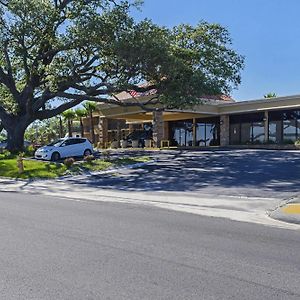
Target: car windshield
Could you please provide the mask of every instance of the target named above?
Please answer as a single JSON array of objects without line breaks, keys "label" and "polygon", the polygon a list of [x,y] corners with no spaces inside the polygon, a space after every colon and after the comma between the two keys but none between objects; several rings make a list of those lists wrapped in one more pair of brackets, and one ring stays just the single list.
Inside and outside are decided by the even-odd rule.
[{"label": "car windshield", "polygon": [[61,139],[57,140],[47,145],[48,146],[52,146],[56,147],[60,146],[60,145],[64,140],[65,139]]}]

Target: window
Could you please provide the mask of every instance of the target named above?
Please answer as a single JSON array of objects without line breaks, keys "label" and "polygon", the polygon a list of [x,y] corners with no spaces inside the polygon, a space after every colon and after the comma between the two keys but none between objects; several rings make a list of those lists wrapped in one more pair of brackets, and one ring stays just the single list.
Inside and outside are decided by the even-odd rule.
[{"label": "window", "polygon": [[300,137],[300,111],[294,110],[286,110],[284,111],[275,111],[269,112],[269,142],[277,143],[292,144]]},{"label": "window", "polygon": [[169,122],[170,135],[171,139],[171,145],[176,146],[185,146],[187,147],[195,145],[196,146],[210,146],[219,145],[219,118],[204,118],[202,119],[196,119],[195,128],[192,120],[177,121]]},{"label": "window", "polygon": [[219,118],[207,118],[203,119],[197,119],[196,122],[196,136],[195,145],[198,146],[214,146],[219,145],[219,139],[220,141],[219,134]]},{"label": "window", "polygon": [[193,144],[193,121],[191,120],[187,120],[183,121],[178,121],[170,122],[171,138],[171,144],[175,146],[192,146]]},{"label": "window", "polygon": [[234,115],[230,116],[230,144],[234,145],[243,144],[256,144],[263,143],[265,139],[264,126],[264,113],[253,113],[251,114]]}]

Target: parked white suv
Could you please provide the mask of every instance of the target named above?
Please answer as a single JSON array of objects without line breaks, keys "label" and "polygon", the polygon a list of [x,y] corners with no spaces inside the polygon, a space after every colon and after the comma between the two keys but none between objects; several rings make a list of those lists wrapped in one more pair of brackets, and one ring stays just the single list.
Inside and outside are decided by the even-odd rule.
[{"label": "parked white suv", "polygon": [[84,138],[63,138],[65,139],[60,139],[46,146],[40,148],[36,150],[35,154],[35,158],[38,159],[57,161],[63,158],[72,157],[76,157],[92,155],[93,151],[93,147],[91,143],[88,139]]}]

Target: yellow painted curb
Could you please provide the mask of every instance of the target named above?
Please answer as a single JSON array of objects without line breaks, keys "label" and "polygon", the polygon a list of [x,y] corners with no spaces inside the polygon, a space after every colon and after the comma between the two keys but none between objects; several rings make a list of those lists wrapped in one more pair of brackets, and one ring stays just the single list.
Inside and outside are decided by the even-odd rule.
[{"label": "yellow painted curb", "polygon": [[280,209],[285,213],[288,214],[300,214],[300,204],[288,204],[288,205]]}]

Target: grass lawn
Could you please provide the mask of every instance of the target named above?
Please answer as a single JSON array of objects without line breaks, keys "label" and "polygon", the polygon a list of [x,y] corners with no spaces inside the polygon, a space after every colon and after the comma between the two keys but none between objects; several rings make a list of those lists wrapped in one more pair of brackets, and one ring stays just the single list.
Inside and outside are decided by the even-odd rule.
[{"label": "grass lawn", "polygon": [[85,162],[80,165],[82,167],[91,171],[100,171],[105,170],[111,167],[117,167],[129,165],[139,163],[150,161],[150,157],[142,156],[144,157],[140,157],[128,158],[129,157],[121,158],[117,158],[109,160],[105,160],[99,159],[92,161],[89,163]]},{"label": "grass lawn", "polygon": [[53,163],[41,161],[31,160],[24,160],[24,173],[20,174],[18,173],[17,162],[17,158],[13,157],[5,158],[0,153],[0,176],[5,177],[26,179],[35,178],[55,178],[60,177],[66,174],[78,174],[88,170],[91,171],[102,171],[107,169],[111,167],[116,167],[149,161],[151,159],[148,157],[124,158],[119,158],[107,160],[99,159],[93,161],[89,163],[87,162],[79,162],[75,164],[68,170],[64,164],[58,163]]},{"label": "grass lawn", "polygon": [[18,173],[17,162],[17,158],[10,158],[8,159],[0,159],[0,176],[6,177],[27,179],[30,178],[54,178],[62,176],[66,172],[67,168],[63,164],[49,163],[31,160],[24,160],[24,173],[20,174]]}]

